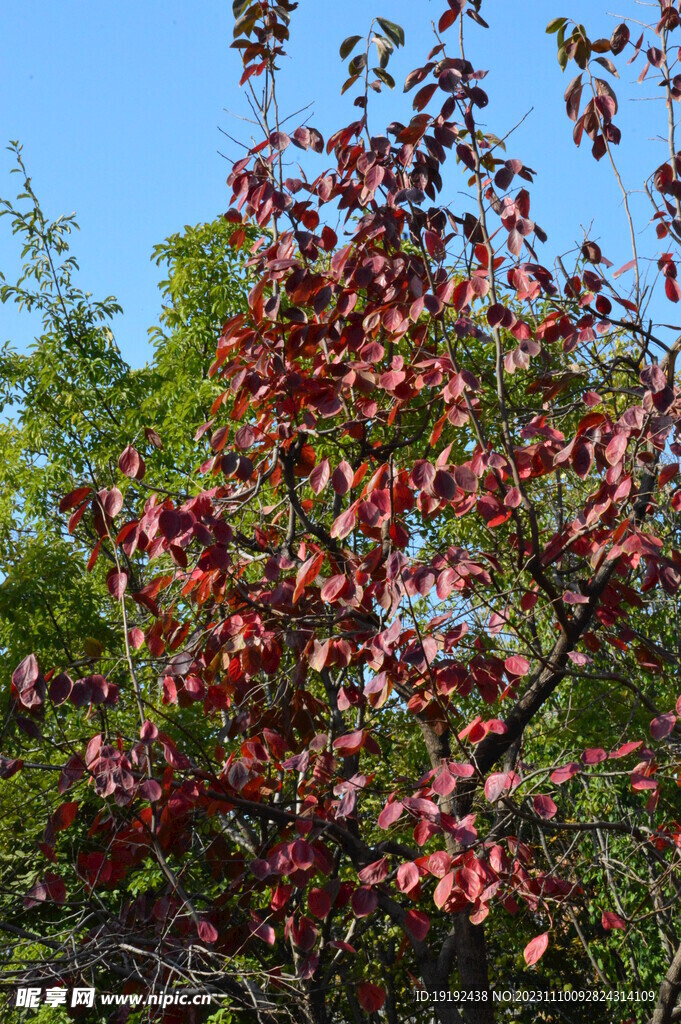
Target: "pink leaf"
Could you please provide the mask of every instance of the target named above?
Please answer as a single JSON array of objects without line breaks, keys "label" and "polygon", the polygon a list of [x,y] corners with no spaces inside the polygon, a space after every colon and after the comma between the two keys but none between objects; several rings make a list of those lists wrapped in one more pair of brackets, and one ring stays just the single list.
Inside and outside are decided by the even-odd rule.
[{"label": "pink leaf", "polygon": [[650,724],[650,732],[654,739],[661,740],[670,734],[673,730],[676,724],[677,718],[673,713],[669,712],[661,715],[653,719]]},{"label": "pink leaf", "polygon": [[434,892],[433,897],[436,906],[441,910],[449,898],[454,884],[454,871],[450,871],[439,882]]},{"label": "pink leaf", "polygon": [[606,759],[607,757],[606,751],[601,748],[589,748],[584,751],[581,757],[582,760],[585,765],[594,765],[600,763]]},{"label": "pink leaf", "polygon": [[544,933],[531,940],[524,950],[524,958],[528,966],[532,966],[540,960],[547,948],[549,940],[548,933]]},{"label": "pink leaf", "polygon": [[622,433],[616,433],[611,439],[606,448],[605,455],[606,459],[610,465],[615,465],[620,462],[627,448],[628,438],[626,434]]},{"label": "pink leaf", "polygon": [[310,484],[315,494],[321,493],[328,483],[330,476],[330,469],[329,460],[326,458],[315,467],[310,474]]},{"label": "pink leaf", "polygon": [[340,539],[344,539],[352,532],[355,527],[357,516],[357,507],[354,503],[350,508],[340,515],[334,522],[331,528],[330,536]]},{"label": "pink leaf", "polygon": [[353,732],[337,738],[333,743],[333,748],[340,753],[341,757],[349,757],[359,752],[363,744],[365,734],[363,730],[357,730]]},{"label": "pink leaf", "polygon": [[218,933],[216,928],[208,920],[200,920],[197,926],[197,930],[200,940],[207,944],[214,944],[218,938]]},{"label": "pink leaf", "polygon": [[629,270],[633,268],[636,264],[636,260],[632,259],[623,265],[617,270],[613,274],[613,278],[617,278]]},{"label": "pink leaf", "polygon": [[152,802],[158,801],[162,795],[162,789],[158,781],[151,779],[147,779],[140,787],[140,792],[144,798]]},{"label": "pink leaf", "polygon": [[504,796],[510,793],[519,785],[521,780],[517,774],[512,772],[504,772],[492,773],[486,781],[484,790],[486,798],[491,802],[495,802]]},{"label": "pink leaf", "polygon": [[398,800],[386,803],[377,820],[377,823],[380,828],[386,830],[401,817],[404,809],[402,802]]},{"label": "pink leaf", "polygon": [[115,599],[119,600],[123,597],[127,587],[128,577],[126,573],[113,570],[107,575],[107,587],[110,593]]},{"label": "pink leaf", "polygon": [[505,660],[504,665],[509,675],[514,676],[525,676],[529,671],[530,667],[530,663],[525,657],[518,655],[512,655]]},{"label": "pink leaf", "polygon": [[557,812],[557,807],[554,801],[547,795],[538,795],[533,798],[533,807],[538,816],[548,820],[554,817]]},{"label": "pink leaf", "polygon": [[401,892],[409,892],[418,885],[420,876],[418,868],[414,862],[409,862],[399,866],[397,873],[397,885]]},{"label": "pink leaf", "polygon": [[580,765],[574,762],[572,762],[553,771],[550,777],[552,782],[558,785],[560,785],[567,781],[580,771]]},{"label": "pink leaf", "polygon": [[140,739],[146,743],[155,741],[158,737],[159,733],[157,726],[149,720],[145,720],[140,730]]},{"label": "pink leaf", "polygon": [[389,871],[389,864],[387,858],[384,857],[368,865],[358,872],[358,876],[361,881],[368,885],[372,885],[377,884],[384,880]]}]

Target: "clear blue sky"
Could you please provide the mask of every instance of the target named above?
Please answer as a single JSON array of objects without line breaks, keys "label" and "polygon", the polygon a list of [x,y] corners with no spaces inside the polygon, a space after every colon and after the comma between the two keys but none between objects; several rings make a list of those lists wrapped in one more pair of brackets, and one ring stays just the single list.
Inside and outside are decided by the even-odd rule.
[{"label": "clear blue sky", "polygon": [[[186,224],[209,219],[228,208],[227,163],[217,150],[234,157],[236,150],[218,129],[247,140],[249,126],[224,112],[246,113],[243,93],[238,89],[239,59],[231,43],[231,0],[79,0],[4,0],[0,46],[0,143],[19,138],[37,192],[50,216],[76,211],[82,231],[73,239],[83,287],[97,295],[115,294],[126,311],[115,327],[117,340],[126,357],[137,366],[148,359],[147,328],[156,322],[160,305],[157,270],[149,259],[153,245]],[[606,254],[625,263],[629,256],[616,190],[605,161],[597,166],[587,151],[575,153],[561,95],[571,74],[561,75],[555,57],[555,39],[543,33],[549,18],[568,13],[583,20],[592,36],[610,34],[616,22],[606,11],[641,13],[632,0],[572,0],[564,5],[558,0],[488,0],[482,7],[493,28],[487,32],[466,21],[471,56],[477,66],[491,69],[484,84],[492,100],[484,115],[491,130],[502,136],[533,106],[533,112],[509,142],[507,151],[539,171],[532,193],[532,215],[550,234],[546,255],[569,249],[593,217]],[[376,102],[371,124],[376,132],[393,118],[408,119],[411,99],[400,92],[406,73],[423,62],[432,40],[428,23],[445,9],[445,0],[302,0],[293,20],[289,60],[284,64],[279,92],[284,115],[314,100],[314,122],[325,135],[354,117],[349,100],[338,96],[344,76],[337,48],[346,35],[365,32],[371,15],[383,15],[404,25],[408,43],[391,65],[399,89]],[[626,131],[621,163],[627,180],[636,186],[653,165],[648,124],[653,106],[659,118],[659,104],[629,102],[619,120]],[[31,340],[32,323],[7,307],[0,307],[0,342],[10,339],[22,348]],[[6,219],[0,221],[0,267],[10,279],[18,265],[17,246]],[[0,195],[12,195],[19,178],[10,175],[11,157],[3,148],[0,154]],[[462,181],[451,160],[444,166],[457,182]]]}]

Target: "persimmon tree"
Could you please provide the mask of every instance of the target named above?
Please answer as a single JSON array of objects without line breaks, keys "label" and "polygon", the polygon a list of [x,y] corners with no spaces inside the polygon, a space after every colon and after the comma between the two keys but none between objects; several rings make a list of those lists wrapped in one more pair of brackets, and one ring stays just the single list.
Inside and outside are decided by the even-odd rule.
[{"label": "persimmon tree", "polygon": [[[3,770],[8,786],[53,772],[55,801],[39,847],[39,876],[3,928],[14,938],[13,977],[184,988],[224,995],[236,1020],[329,1022],[374,1019],[487,1023],[499,1019],[672,1021],[681,987],[681,950],[673,913],[679,896],[678,625],[681,396],[676,375],[681,326],[668,325],[680,297],[675,256],[681,240],[681,159],[674,142],[681,26],[677,4],[660,0],[638,42],[625,22],[599,40],[566,17],[552,21],[560,65],[578,65],[564,98],[576,143],[613,171],[634,248],[615,262],[587,235],[576,258],[544,255],[547,240],[531,209],[532,170],[479,122],[488,84],[466,56],[466,34],[486,28],[483,3],[448,0],[440,12],[432,51],[405,81],[412,109],[378,135],[371,114],[372,93],[391,86],[390,55],[405,43],[401,27],[381,17],[340,45],[355,119],[331,133],[283,123],[276,80],[297,4],[237,1],[235,39],[261,137],[230,169],[227,219],[253,284],[243,309],[223,323],[209,375],[222,386],[196,439],[201,488],[152,480],[134,443],[121,451],[116,485],[101,487],[84,475],[61,500],[74,531],[86,522],[98,537],[89,562],[108,557],[107,587],[120,612],[124,653],[97,673],[79,677],[68,664],[43,665],[29,652],[13,674]],[[664,98],[666,157],[645,183],[653,229],[642,238],[618,165],[617,62],[646,63],[640,78]],[[521,1009],[493,1002],[492,988],[561,986],[573,956],[580,958],[580,986],[641,992],[639,1000]],[[475,1000],[415,1001],[417,990],[477,992]],[[41,951],[21,973],[25,942]]]}]

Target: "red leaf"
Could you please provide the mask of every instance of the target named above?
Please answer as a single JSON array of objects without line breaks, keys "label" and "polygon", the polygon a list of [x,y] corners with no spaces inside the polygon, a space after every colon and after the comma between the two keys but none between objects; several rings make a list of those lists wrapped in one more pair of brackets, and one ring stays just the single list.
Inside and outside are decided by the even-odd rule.
[{"label": "red leaf", "polygon": [[323,920],[331,910],[332,902],[330,896],[325,890],[318,888],[313,888],[308,894],[308,907],[310,912],[316,917]]},{"label": "red leaf", "polygon": [[607,912],[603,911],[601,920],[602,926],[605,930],[621,929],[624,930],[627,926],[626,921],[618,914],[614,912]]},{"label": "red leaf", "polygon": [[306,870],[314,864],[314,855],[313,850],[309,843],[300,839],[293,842],[290,847],[289,853],[292,862],[297,869]]},{"label": "red leaf", "polygon": [[335,470],[332,476],[332,485],[336,493],[342,496],[346,494],[351,489],[353,478],[353,469],[344,459]]},{"label": "red leaf", "polygon": [[16,688],[20,692],[28,687],[33,686],[38,679],[39,675],[39,668],[37,659],[35,654],[31,653],[23,659],[14,671],[12,677],[12,681]]},{"label": "red leaf", "polygon": [[475,474],[469,466],[455,466],[453,469],[453,474],[457,485],[463,490],[470,493],[478,492],[478,480]]},{"label": "red leaf", "polygon": [[45,693],[45,683],[40,673],[38,664],[35,654],[29,654],[14,671],[12,677],[12,683],[20,703],[27,708],[39,707],[43,702]]},{"label": "red leaf", "polygon": [[413,102],[413,108],[418,111],[422,111],[427,106],[438,87],[437,83],[433,83],[425,86],[420,89],[415,96]]},{"label": "red leaf", "polygon": [[431,924],[429,916],[424,912],[416,910],[408,910],[405,916],[405,925],[406,929],[412,937],[418,941],[423,941],[428,933]]},{"label": "red leaf", "polygon": [[156,802],[162,797],[162,789],[159,783],[153,779],[147,779],[140,787],[140,793],[145,799],[151,802]]},{"label": "red leaf", "polygon": [[386,993],[385,989],[370,982],[363,982],[357,986],[357,998],[362,1008],[368,1013],[376,1013],[382,1008],[386,1000]]},{"label": "red leaf", "polygon": [[291,139],[285,132],[277,131],[273,131],[270,135],[268,141],[272,148],[278,151],[284,151],[289,146]]},{"label": "red leaf", "polygon": [[440,498],[447,500],[451,500],[455,497],[457,488],[455,479],[453,475],[445,470],[440,469],[436,471],[433,481],[433,492]]},{"label": "red leaf", "polygon": [[676,303],[681,299],[681,287],[677,279],[669,277],[665,277],[665,292],[667,297],[671,302]]},{"label": "red leaf", "polygon": [[636,260],[632,259],[623,265],[611,275],[616,279],[624,273],[633,268],[636,264]]},{"label": "red leaf", "polygon": [[318,575],[325,558],[325,552],[320,552],[309,557],[301,566],[297,574],[295,587],[292,599],[293,604],[296,604],[306,587],[316,579]]},{"label": "red leaf", "polygon": [[50,901],[59,904],[64,904],[66,897],[66,890],[64,882],[61,878],[52,872],[48,872],[43,880],[36,883],[24,899],[24,908],[29,909],[43,902]]},{"label": "red leaf", "polygon": [[524,958],[528,966],[532,966],[540,960],[548,946],[549,938],[548,933],[543,933],[532,940],[524,949]]},{"label": "red leaf", "polygon": [[143,723],[140,729],[140,738],[142,742],[147,743],[153,742],[158,739],[159,733],[157,726],[151,721],[147,719]]},{"label": "red leaf", "polygon": [[262,922],[256,914],[252,912],[249,927],[251,934],[259,938],[270,946],[274,945],[276,939],[276,935],[273,926],[266,922]]},{"label": "red leaf", "polygon": [[337,573],[327,579],[321,589],[320,594],[321,600],[325,603],[331,603],[336,600],[345,589],[348,581],[346,577]]},{"label": "red leaf", "polygon": [[583,753],[581,757],[584,764],[589,765],[594,765],[600,763],[606,759],[607,757],[606,751],[601,748],[588,748]]},{"label": "red leaf", "polygon": [[72,824],[76,817],[79,804],[76,802],[68,802],[60,805],[51,817],[51,824],[55,832],[67,829]]},{"label": "red leaf", "polygon": [[144,431],[146,439],[156,448],[159,450],[163,450],[163,443],[158,433],[152,428],[146,427]]},{"label": "red leaf", "polygon": [[356,917],[361,918],[368,916],[375,910],[378,905],[378,897],[376,893],[373,889],[366,887],[361,887],[353,892],[351,899],[351,908]]},{"label": "red leaf", "polygon": [[630,741],[624,744],[616,750],[610,753],[609,758],[612,759],[618,759],[624,757],[638,749],[643,745],[643,740],[637,741]]},{"label": "red leaf", "polygon": [[128,641],[132,650],[137,650],[141,648],[144,643],[144,632],[138,627],[133,627],[128,634]]},{"label": "red leaf", "polygon": [[669,481],[677,476],[679,471],[679,464],[677,463],[668,464],[663,467],[659,473],[658,484],[661,487],[665,486]]},{"label": "red leaf", "polygon": [[146,470],[144,460],[133,446],[128,445],[121,454],[118,460],[119,467],[122,473],[129,478],[142,479]]},{"label": "red leaf", "polygon": [[88,496],[93,489],[89,486],[83,486],[71,491],[62,497],[59,506],[59,510],[63,512],[67,511],[81,504]]}]

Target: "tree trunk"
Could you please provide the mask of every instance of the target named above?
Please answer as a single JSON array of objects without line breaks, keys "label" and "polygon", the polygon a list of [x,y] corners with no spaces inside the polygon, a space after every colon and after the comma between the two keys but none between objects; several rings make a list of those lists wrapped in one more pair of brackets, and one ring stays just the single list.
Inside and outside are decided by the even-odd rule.
[{"label": "tree trunk", "polygon": [[484,926],[471,924],[467,913],[458,914],[455,924],[455,929],[457,960],[461,989],[475,992],[479,994],[473,1002],[464,1004],[462,1015],[466,1024],[493,1024],[494,1014],[491,993],[489,986],[488,965]]},{"label": "tree trunk", "polygon": [[657,1004],[654,1012],[650,1020],[650,1024],[671,1024],[677,999],[681,990],[681,946],[679,946],[665,977],[660,986]]}]

